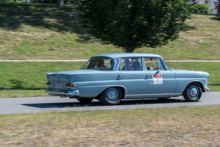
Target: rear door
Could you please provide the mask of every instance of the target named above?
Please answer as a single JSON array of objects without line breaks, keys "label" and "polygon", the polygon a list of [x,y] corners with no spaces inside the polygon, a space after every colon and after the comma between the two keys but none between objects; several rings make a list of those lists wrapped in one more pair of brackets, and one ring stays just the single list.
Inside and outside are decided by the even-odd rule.
[{"label": "rear door", "polygon": [[118,78],[119,84],[124,86],[126,88],[126,92],[125,93],[126,97],[139,95],[142,94],[146,94],[147,87],[147,83],[146,74],[144,70],[143,69],[142,59],[140,58],[123,58],[122,60],[121,58],[120,66],[118,72]]}]

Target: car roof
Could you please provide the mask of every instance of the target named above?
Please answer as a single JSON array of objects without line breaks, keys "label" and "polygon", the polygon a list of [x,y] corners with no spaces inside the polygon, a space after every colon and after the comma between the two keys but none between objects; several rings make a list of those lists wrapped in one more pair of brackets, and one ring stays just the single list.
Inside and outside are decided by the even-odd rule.
[{"label": "car roof", "polygon": [[118,58],[133,57],[162,57],[159,55],[155,54],[141,53],[111,53],[107,54],[103,54],[92,56],[95,57],[103,57],[114,58]]}]

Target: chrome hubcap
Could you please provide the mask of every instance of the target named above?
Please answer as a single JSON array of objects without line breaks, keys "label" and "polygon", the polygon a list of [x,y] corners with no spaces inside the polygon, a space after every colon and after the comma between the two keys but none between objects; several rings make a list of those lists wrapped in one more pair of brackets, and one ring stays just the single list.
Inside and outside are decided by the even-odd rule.
[{"label": "chrome hubcap", "polygon": [[115,91],[111,90],[108,92],[108,95],[109,99],[113,100],[114,99],[117,97],[117,93]]},{"label": "chrome hubcap", "polygon": [[107,99],[111,101],[116,101],[118,98],[118,92],[115,88],[111,88],[107,90],[106,95]]},{"label": "chrome hubcap", "polygon": [[195,97],[196,96],[198,92],[196,88],[192,88],[190,91],[191,96]]},{"label": "chrome hubcap", "polygon": [[189,94],[191,98],[197,98],[199,94],[199,90],[198,87],[194,86],[192,86],[191,88],[190,86]]}]

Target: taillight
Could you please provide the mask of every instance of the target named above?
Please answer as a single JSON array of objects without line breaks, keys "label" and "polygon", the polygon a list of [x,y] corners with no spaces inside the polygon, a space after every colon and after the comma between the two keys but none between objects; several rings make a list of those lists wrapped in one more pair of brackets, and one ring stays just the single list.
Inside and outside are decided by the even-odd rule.
[{"label": "taillight", "polygon": [[75,87],[75,85],[73,84],[66,84],[66,87]]},{"label": "taillight", "polygon": [[48,82],[45,84],[49,86],[50,84],[50,82]]}]

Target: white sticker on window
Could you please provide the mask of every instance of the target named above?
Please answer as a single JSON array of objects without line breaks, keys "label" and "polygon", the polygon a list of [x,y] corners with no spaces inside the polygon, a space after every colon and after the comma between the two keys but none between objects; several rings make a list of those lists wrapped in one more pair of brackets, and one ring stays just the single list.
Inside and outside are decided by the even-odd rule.
[{"label": "white sticker on window", "polygon": [[163,84],[163,79],[161,74],[157,73],[156,72],[153,76],[152,74],[153,80],[153,84]]}]

